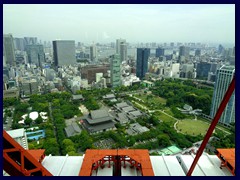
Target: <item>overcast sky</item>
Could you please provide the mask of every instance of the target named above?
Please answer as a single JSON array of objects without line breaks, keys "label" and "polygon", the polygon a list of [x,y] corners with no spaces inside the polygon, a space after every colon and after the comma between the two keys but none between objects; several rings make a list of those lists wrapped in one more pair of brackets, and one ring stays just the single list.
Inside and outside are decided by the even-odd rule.
[{"label": "overcast sky", "polygon": [[216,43],[235,43],[235,5],[228,4],[185,5],[173,4],[153,4],[133,5],[129,4],[107,5],[100,4],[96,5],[86,5],[81,4],[63,5],[50,4],[32,5],[20,4],[16,5],[8,4],[3,5],[3,33],[12,33],[14,37],[21,37],[32,36],[37,37],[43,41],[51,41],[56,39],[71,40],[88,43],[95,42],[105,43],[106,42],[115,42],[116,39],[123,38],[131,43],[140,42],[155,42],[159,43],[166,42],[193,42]]}]

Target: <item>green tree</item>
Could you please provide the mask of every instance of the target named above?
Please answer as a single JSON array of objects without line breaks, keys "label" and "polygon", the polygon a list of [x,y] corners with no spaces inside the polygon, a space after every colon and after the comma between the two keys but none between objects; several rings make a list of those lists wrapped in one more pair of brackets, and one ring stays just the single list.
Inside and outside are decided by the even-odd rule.
[{"label": "green tree", "polygon": [[40,124],[43,123],[43,120],[41,116],[39,115],[37,119],[35,121],[36,124]]},{"label": "green tree", "polygon": [[28,115],[24,121],[25,124],[29,126],[32,124],[33,121]]},{"label": "green tree", "polygon": [[59,155],[59,146],[56,139],[54,138],[48,138],[50,139],[46,139],[44,142],[43,147],[46,151],[44,152],[48,155],[50,154],[55,155]]}]

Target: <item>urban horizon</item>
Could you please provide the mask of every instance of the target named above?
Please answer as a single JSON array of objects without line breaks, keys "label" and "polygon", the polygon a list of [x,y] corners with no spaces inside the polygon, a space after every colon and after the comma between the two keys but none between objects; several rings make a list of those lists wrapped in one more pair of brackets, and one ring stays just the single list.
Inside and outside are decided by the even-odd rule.
[{"label": "urban horizon", "polygon": [[[189,4],[183,5],[158,4],[154,6],[149,4],[145,5],[125,5],[123,4],[102,6],[98,5],[80,4],[75,7],[71,5],[64,6],[59,4],[54,6],[50,5],[5,5],[3,7],[3,34],[11,33],[15,37],[37,37],[42,41],[52,41],[57,39],[66,40],[75,40],[76,42],[82,42],[87,44],[98,43],[105,44],[113,42],[121,38],[126,39],[128,43],[136,44],[139,43],[149,43],[153,42],[162,43],[178,42],[185,43],[191,42],[209,44],[220,44],[230,46],[235,44],[235,5],[224,5],[218,4],[212,5],[208,4],[198,5],[191,5]],[[16,21],[15,15],[18,15],[18,21]],[[32,24],[35,24],[33,28]]]}]

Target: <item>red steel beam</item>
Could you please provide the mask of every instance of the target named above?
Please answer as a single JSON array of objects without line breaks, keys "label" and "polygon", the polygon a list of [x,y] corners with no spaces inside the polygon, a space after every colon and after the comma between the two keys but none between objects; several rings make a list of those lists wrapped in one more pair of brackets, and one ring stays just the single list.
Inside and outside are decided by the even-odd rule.
[{"label": "red steel beam", "polygon": [[39,162],[26,150],[19,144],[4,130],[3,131],[3,168],[9,175],[16,176],[52,176],[52,174]]},{"label": "red steel beam", "polygon": [[200,147],[190,168],[187,174],[187,176],[191,176],[192,173],[197,163],[205,148],[207,143],[213,132],[213,131],[215,128],[229,100],[230,99],[233,92],[235,88],[235,76],[234,76],[230,85],[227,90],[223,99],[210,126]]}]

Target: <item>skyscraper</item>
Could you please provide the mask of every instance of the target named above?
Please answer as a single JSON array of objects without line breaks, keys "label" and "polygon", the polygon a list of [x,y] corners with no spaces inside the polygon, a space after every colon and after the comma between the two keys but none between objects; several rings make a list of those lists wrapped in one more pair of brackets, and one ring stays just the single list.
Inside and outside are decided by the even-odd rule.
[{"label": "skyscraper", "polygon": [[54,64],[57,68],[57,66],[70,65],[74,65],[76,63],[75,50],[75,41],[73,40],[56,40],[54,41],[53,42],[53,50],[54,60]]},{"label": "skyscraper", "polygon": [[118,54],[114,54],[116,55],[112,55],[111,58],[111,67],[110,65],[111,71],[111,83],[113,88],[114,88],[121,85],[121,64],[120,55]]},{"label": "skyscraper", "polygon": [[184,59],[184,61],[188,59],[189,57],[190,48],[185,46],[180,46],[179,49],[179,62],[181,63],[185,63],[180,61],[182,60],[180,59]]},{"label": "skyscraper", "polygon": [[197,69],[196,67],[197,74],[197,78],[207,78],[208,76],[208,74],[210,71],[212,64],[207,62],[201,62],[197,63]]},{"label": "skyscraper", "polygon": [[123,61],[125,61],[127,60],[127,47],[126,40],[124,39],[117,39],[116,42],[116,54],[119,54],[120,56],[121,63]]},{"label": "skyscraper", "polygon": [[40,68],[41,64],[45,61],[44,54],[44,52],[43,45],[38,44],[35,44],[31,45],[27,45],[26,48],[28,58],[28,62],[34,64],[38,65]]},{"label": "skyscraper", "polygon": [[37,37],[24,37],[24,38],[26,45],[38,44],[37,43]]},{"label": "skyscraper", "polygon": [[127,44],[123,42],[121,42],[120,45],[120,58],[121,62],[122,62],[127,60]]},{"label": "skyscraper", "polygon": [[136,76],[140,78],[140,79],[144,79],[143,78],[148,70],[148,59],[150,55],[150,49],[148,48],[137,48],[137,61],[136,68],[137,66],[136,72]]},{"label": "skyscraper", "polygon": [[156,57],[164,56],[164,48],[162,48],[158,47],[156,50]]},{"label": "skyscraper", "polygon": [[91,47],[90,45],[90,59],[91,61],[95,61],[97,57],[97,49],[94,43]]},{"label": "skyscraper", "polygon": [[179,49],[179,56],[185,56],[185,57],[189,56],[189,51],[190,51],[189,47],[184,46],[180,46]]},{"label": "skyscraper", "polygon": [[4,50],[3,54],[5,58],[6,64],[8,64],[12,66],[15,66],[16,64],[16,62],[14,50],[14,43],[12,34],[4,34],[3,41],[3,46],[4,44],[3,50]]},{"label": "skyscraper", "polygon": [[25,49],[25,42],[24,38],[14,38],[14,41],[15,49],[20,51],[24,51]]},{"label": "skyscraper", "polygon": [[201,49],[196,49],[195,52],[195,56],[201,56]]},{"label": "skyscraper", "polygon": [[116,42],[116,54],[120,54],[120,47],[121,43],[125,43],[126,45],[126,40],[124,39],[117,39]]},{"label": "skyscraper", "polygon": [[[215,115],[224,96],[232,80],[235,73],[235,67],[233,66],[222,66],[221,68],[217,70],[216,81],[214,89],[214,93],[213,95],[211,108],[210,115],[213,119]],[[234,91],[224,111],[223,112],[221,117],[219,121],[225,125],[229,125],[230,123],[235,122],[235,91]]]}]

